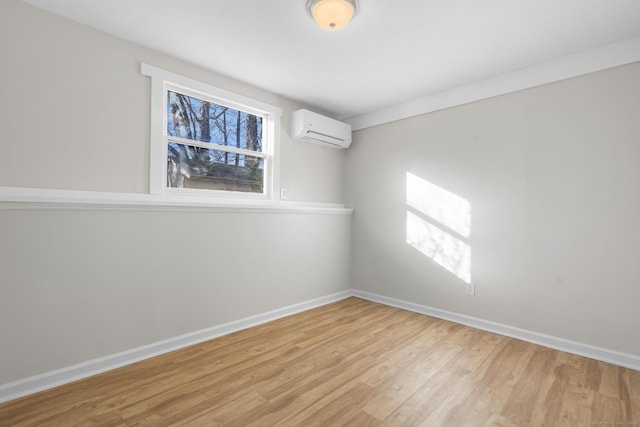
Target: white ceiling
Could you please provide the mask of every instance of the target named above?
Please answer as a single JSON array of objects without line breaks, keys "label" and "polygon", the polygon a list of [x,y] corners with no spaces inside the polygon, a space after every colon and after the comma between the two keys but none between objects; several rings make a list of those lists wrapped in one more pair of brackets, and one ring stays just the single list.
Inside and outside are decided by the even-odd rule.
[{"label": "white ceiling", "polygon": [[304,103],[343,118],[357,116],[576,53],[640,35],[640,0],[360,0],[360,12],[346,28],[333,32],[319,28],[307,13],[305,0],[23,0],[28,3],[125,39]]}]

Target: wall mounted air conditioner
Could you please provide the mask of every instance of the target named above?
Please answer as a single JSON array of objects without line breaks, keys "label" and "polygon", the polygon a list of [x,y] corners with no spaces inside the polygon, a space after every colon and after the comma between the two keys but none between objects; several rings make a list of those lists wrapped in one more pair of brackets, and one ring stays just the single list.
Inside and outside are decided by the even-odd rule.
[{"label": "wall mounted air conditioner", "polygon": [[345,149],[349,147],[351,143],[351,125],[346,123],[323,116],[305,109],[301,109],[293,112],[291,115],[291,134],[292,138],[306,142],[321,145],[327,147],[341,149]]}]

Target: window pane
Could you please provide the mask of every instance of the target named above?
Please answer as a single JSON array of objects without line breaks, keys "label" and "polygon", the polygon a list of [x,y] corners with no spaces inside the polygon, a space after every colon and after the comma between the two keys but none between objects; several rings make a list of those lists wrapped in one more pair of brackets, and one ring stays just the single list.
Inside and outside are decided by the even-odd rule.
[{"label": "window pane", "polygon": [[262,158],[246,155],[227,152],[220,150],[208,149],[170,142],[168,146],[167,183],[168,188],[185,188],[260,193],[264,192],[264,162]]},{"label": "window pane", "polygon": [[262,117],[254,115],[193,97],[167,90],[167,135],[227,146],[231,146],[258,152],[262,151]]}]

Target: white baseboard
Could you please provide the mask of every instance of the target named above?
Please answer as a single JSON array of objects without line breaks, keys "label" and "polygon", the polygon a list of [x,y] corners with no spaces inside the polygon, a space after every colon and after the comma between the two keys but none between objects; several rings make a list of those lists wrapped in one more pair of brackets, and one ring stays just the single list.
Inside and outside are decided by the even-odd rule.
[{"label": "white baseboard", "polygon": [[358,290],[352,290],[352,295],[367,300],[419,313],[465,325],[478,329],[495,333],[566,352],[640,371],[640,357],[565,339],[518,328],[469,316],[430,307],[380,295]]},{"label": "white baseboard", "polygon": [[640,371],[640,357],[543,334],[460,314],[363,291],[351,289],[242,319],[201,330],[122,352],[91,360],[85,362],[16,381],[0,385],[0,403],[11,400],[78,380],[172,351],[212,339],[287,316],[338,301],[353,296],[367,300],[427,315],[544,346]]},{"label": "white baseboard", "polygon": [[341,300],[348,297],[352,296],[352,292],[347,290],[253,316],[193,332],[122,352],[91,360],[71,366],[0,385],[0,403],[8,401],[98,374],[149,358],[245,329],[284,317]]}]

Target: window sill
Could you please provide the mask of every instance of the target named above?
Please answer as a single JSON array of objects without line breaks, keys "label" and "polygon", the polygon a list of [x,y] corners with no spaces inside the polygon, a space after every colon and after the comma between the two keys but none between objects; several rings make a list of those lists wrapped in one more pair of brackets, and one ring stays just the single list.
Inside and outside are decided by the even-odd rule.
[{"label": "window sill", "polygon": [[222,201],[204,200],[198,197],[184,197],[168,195],[154,195],[138,193],[123,193],[67,190],[15,187],[0,187],[0,210],[29,208],[64,209],[93,209],[140,210],[190,210],[233,213],[299,213],[351,215],[354,211],[340,204],[286,201],[240,200],[235,201],[226,199]]}]

